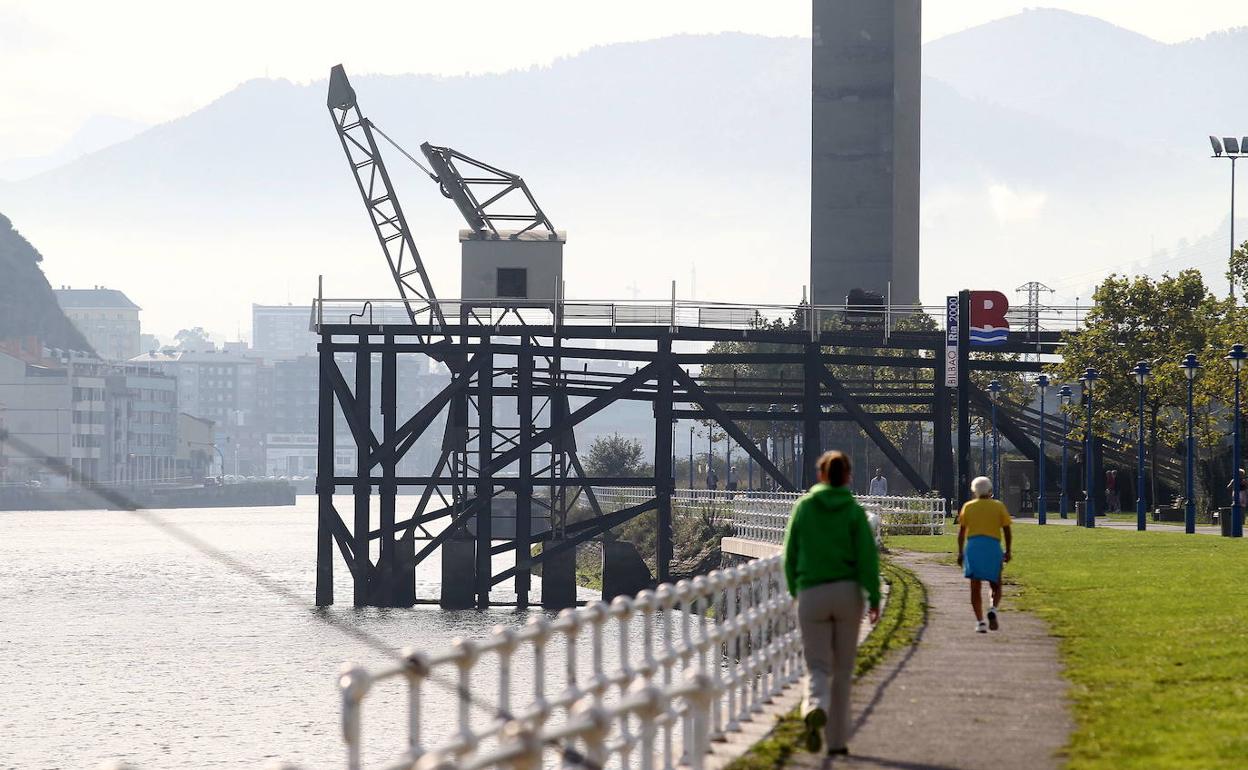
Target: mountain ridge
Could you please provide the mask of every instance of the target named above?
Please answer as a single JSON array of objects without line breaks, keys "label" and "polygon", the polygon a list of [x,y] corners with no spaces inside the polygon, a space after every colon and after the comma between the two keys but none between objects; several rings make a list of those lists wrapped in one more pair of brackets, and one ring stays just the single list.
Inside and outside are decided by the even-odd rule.
[{"label": "mountain ridge", "polygon": [[[569,296],[602,298],[635,281],[645,296],[666,296],[670,280],[697,268],[700,296],[736,301],[795,302],[807,280],[809,244],[809,41],[725,33],[600,46],[540,67],[479,76],[351,75],[366,114],[411,152],[426,139],[522,174],[557,227],[570,230],[567,265]],[[146,309],[145,324],[169,331],[192,323],[231,331],[251,304],[309,295],[319,273],[335,296],[390,296],[393,292],[324,105],[324,83],[253,79],[190,114],[24,183],[0,185],[0,207],[19,216],[66,282],[123,285]],[[1001,60],[996,74],[979,72],[989,47],[949,48],[925,47],[922,238],[924,298],[930,302],[965,284],[1006,286],[1119,263],[1115,254],[1144,254],[1150,239],[1165,244],[1211,232],[1225,211],[1223,169],[1204,163],[1205,139],[1184,129],[1140,133],[1129,142],[1106,138],[1133,133],[1122,121],[1082,121],[1032,99],[987,99],[984,78],[1036,77],[1034,61],[1063,50],[1043,26],[1066,23],[1058,15],[1034,17],[1045,47]],[[440,295],[453,296],[458,276],[458,216],[422,173],[385,147],[388,165]],[[1103,100],[1113,92],[1085,89],[1097,60],[1088,58],[1050,88],[1048,99]],[[1212,48],[1176,46],[1191,56],[1238,56],[1216,41]],[[1239,110],[1224,105],[1201,121],[1235,123]],[[1181,89],[1166,82],[1167,94],[1179,90],[1172,112],[1190,112]],[[1083,30],[1104,31],[1104,25],[1075,21]],[[1111,30],[1105,40],[1136,39]]]}]

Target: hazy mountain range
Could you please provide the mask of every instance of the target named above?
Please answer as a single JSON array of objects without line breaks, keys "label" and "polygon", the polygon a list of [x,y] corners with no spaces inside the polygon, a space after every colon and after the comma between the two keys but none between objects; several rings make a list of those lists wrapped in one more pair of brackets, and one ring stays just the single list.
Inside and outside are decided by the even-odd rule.
[{"label": "hazy mountain range", "polygon": [[[695,266],[697,297],[746,302],[793,302],[806,282],[809,247],[809,39],[724,34],[604,46],[541,68],[475,77],[370,76],[345,63],[366,114],[413,153],[426,138],[523,174],[556,226],[568,230],[567,277],[570,298],[666,296],[673,278],[688,297]],[[924,49],[922,284],[926,303],[962,286],[1009,289],[1040,279],[1074,297],[1105,272],[1142,265],[1165,269],[1198,264],[1220,273],[1227,225],[1229,168],[1208,158],[1207,133],[1248,132],[1248,103],[1234,96],[1248,64],[1248,30],[1167,46],[1088,17],[1053,11],[1031,11],[934,41]],[[393,290],[325,108],[325,85],[255,79],[193,113],[19,182],[0,183],[0,209],[41,249],[52,283],[120,287],[145,309],[144,326],[163,333],[198,324],[226,335],[248,327],[250,302],[305,302],[324,273],[329,296],[393,296]],[[440,295],[458,294],[458,215],[430,181],[393,151],[386,155]]]}]

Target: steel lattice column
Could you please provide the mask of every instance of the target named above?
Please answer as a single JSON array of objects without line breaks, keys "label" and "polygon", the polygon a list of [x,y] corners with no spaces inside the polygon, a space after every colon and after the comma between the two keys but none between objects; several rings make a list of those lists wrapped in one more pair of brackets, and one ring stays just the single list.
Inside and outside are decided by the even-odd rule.
[{"label": "steel lattice column", "polygon": [[817,480],[816,464],[822,451],[820,421],[821,414],[820,397],[821,374],[823,369],[821,357],[821,348],[818,342],[809,342],[805,347],[803,414],[803,457],[802,480],[803,486],[809,489]]},{"label": "steel lattice column", "polygon": [[493,419],[493,353],[487,336],[482,338],[481,354],[483,358],[478,377],[477,400],[478,432],[478,475],[475,492],[478,504],[476,516],[476,579],[477,608],[488,608],[492,574],[491,567],[493,477],[492,469],[494,428]]},{"label": "steel lattice column", "polygon": [[534,365],[532,340],[527,334],[520,339],[520,351],[517,358],[517,387],[518,445],[520,452],[518,473],[519,483],[516,491],[515,546],[516,567],[515,586],[518,607],[524,608],[528,607],[531,576],[529,564],[531,549],[531,522],[534,485],[532,479],[533,394],[532,390]]},{"label": "steel lattice column", "polygon": [[[354,523],[352,547],[354,565],[353,574],[353,601],[355,606],[365,606],[375,603],[370,593],[371,563],[369,557],[370,508],[371,485],[370,481],[371,467],[370,448],[367,441],[357,441],[356,479],[353,485],[354,501]],[[358,339],[360,348],[355,354],[355,377],[354,410],[356,423],[362,431],[367,431],[370,425],[371,377],[371,356],[368,345],[369,336],[363,333]]]},{"label": "steel lattice column", "polygon": [[658,355],[657,394],[654,407],[655,421],[655,484],[658,526],[657,549],[657,582],[662,583],[670,581],[673,552],[672,497],[674,482],[672,475],[672,444],[673,376],[672,341],[670,333],[663,333],[658,340]]},{"label": "steel lattice column", "polygon": [[318,454],[316,488],[318,499],[318,509],[315,601],[317,606],[328,606],[334,603],[333,569],[333,540],[332,519],[338,517],[333,505],[334,483],[334,391],[328,368],[335,365],[331,345],[332,335],[323,335],[319,347],[318,436]]}]

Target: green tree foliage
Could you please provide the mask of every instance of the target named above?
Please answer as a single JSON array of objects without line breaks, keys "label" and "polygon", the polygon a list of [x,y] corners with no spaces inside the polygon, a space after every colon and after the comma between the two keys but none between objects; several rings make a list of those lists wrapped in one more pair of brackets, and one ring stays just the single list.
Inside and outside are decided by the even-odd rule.
[{"label": "green tree foliage", "polygon": [[1229,268],[1226,275],[1228,279],[1237,287],[1240,296],[1245,296],[1245,289],[1248,289],[1248,239],[1232,252]]},{"label": "green tree foliage", "polygon": [[189,329],[183,329],[178,331],[174,337],[178,348],[184,351],[208,351],[213,349],[214,345],[208,333],[201,327],[196,327]]},{"label": "green tree foliage", "polygon": [[626,438],[616,433],[609,436],[599,436],[593,441],[584,461],[586,473],[597,477],[624,477],[645,475],[650,472],[650,466],[644,462],[644,450],[639,440]]},{"label": "green tree foliage", "polygon": [[[1224,354],[1234,339],[1248,339],[1248,317],[1228,299],[1219,299],[1207,288],[1199,271],[1191,268],[1172,276],[1167,274],[1160,277],[1110,275],[1093,293],[1094,304],[1080,333],[1067,335],[1062,362],[1055,371],[1061,382],[1070,384],[1079,392],[1077,380],[1089,366],[1101,375],[1094,390],[1096,430],[1102,431],[1136,425],[1139,389],[1131,371],[1139,360],[1148,362],[1153,371],[1146,390],[1145,411],[1150,446],[1154,453],[1160,444],[1181,451],[1186,431],[1186,378],[1179,364],[1188,352],[1196,354],[1203,367],[1194,387],[1198,455],[1209,456],[1225,439],[1225,409],[1230,401],[1233,378]],[[1083,431],[1077,402],[1070,407],[1075,417],[1072,439]],[[1212,480],[1207,464],[1201,476],[1207,492]]]},{"label": "green tree foliage", "polygon": [[[1056,373],[1071,385],[1091,366],[1101,375],[1095,393],[1098,427],[1130,421],[1138,409],[1138,388],[1131,372],[1137,361],[1147,361],[1153,370],[1146,401],[1146,413],[1158,422],[1158,428],[1165,441],[1172,443],[1183,433],[1178,416],[1167,412],[1185,409],[1185,379],[1179,365],[1186,353],[1194,352],[1203,359],[1210,358],[1204,352],[1221,342],[1230,307],[1227,302],[1213,297],[1198,270],[1188,269],[1175,276],[1165,275],[1155,280],[1147,276],[1108,276],[1094,292],[1094,304],[1080,333],[1067,335],[1062,362]],[[1201,396],[1209,395],[1207,388],[1201,388]]]}]

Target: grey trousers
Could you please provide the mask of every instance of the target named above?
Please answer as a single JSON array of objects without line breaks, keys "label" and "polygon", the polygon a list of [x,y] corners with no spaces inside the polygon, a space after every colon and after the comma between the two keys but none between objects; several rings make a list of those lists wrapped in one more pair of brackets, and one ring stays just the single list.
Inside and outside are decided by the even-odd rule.
[{"label": "grey trousers", "polygon": [[864,601],[861,588],[856,581],[837,581],[816,586],[800,591],[797,598],[799,623],[808,673],[803,708],[803,716],[817,706],[825,711],[828,718],[825,730],[826,748],[833,749],[846,747],[850,730],[850,690],[855,664],[859,631],[864,611]]}]

